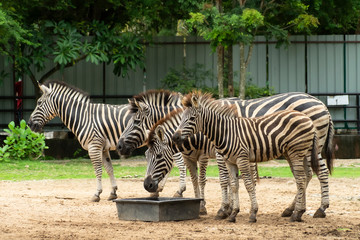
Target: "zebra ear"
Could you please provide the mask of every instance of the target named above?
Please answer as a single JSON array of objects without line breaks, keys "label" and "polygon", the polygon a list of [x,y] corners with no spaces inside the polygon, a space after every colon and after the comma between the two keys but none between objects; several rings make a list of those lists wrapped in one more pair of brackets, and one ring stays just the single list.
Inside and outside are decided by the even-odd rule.
[{"label": "zebra ear", "polygon": [[161,141],[164,141],[165,137],[165,132],[162,126],[159,125],[155,130],[156,135],[158,136]]},{"label": "zebra ear", "polygon": [[191,101],[193,107],[198,107],[199,106],[198,103],[198,97],[196,95],[192,95],[191,100]]},{"label": "zebra ear", "polygon": [[42,94],[49,94],[51,92],[50,88],[47,87],[41,84],[39,84],[39,86],[40,90],[44,93]]},{"label": "zebra ear", "polygon": [[148,110],[148,106],[145,104],[141,102],[137,102],[137,105],[140,111],[141,110],[143,112],[149,111]]}]

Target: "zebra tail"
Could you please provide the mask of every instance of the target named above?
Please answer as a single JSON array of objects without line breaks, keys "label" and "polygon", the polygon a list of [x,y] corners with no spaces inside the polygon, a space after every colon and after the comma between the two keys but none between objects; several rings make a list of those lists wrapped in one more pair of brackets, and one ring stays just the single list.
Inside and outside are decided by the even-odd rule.
[{"label": "zebra tail", "polygon": [[318,150],[317,137],[316,132],[314,132],[313,143],[311,154],[311,167],[313,171],[317,176],[319,173],[319,167],[318,154]]},{"label": "zebra tail", "polygon": [[325,153],[326,157],[327,167],[329,171],[330,175],[332,174],[334,161],[334,148],[333,143],[334,131],[334,127],[333,122],[330,115],[329,116],[329,125],[327,137],[325,143]]}]

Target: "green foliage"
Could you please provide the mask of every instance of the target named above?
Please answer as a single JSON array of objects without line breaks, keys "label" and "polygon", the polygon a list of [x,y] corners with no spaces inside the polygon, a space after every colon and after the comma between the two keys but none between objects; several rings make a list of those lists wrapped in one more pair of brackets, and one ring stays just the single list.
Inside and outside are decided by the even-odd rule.
[{"label": "green foliage", "polygon": [[316,16],[319,20],[319,27],[314,31],[318,34],[353,34],[360,30],[359,20],[360,12],[360,0],[305,0],[303,1],[308,7],[308,13]]},{"label": "green foliage", "polygon": [[256,29],[264,24],[264,18],[260,12],[255,9],[251,9],[245,8],[240,14],[236,13],[220,13],[214,6],[201,12],[194,13],[190,13],[191,18],[187,20],[187,25],[190,31],[196,30],[199,35],[204,37],[206,40],[210,40],[214,51],[218,45],[221,45],[227,47],[240,42],[248,44],[254,39],[254,32]]},{"label": "green foliage", "polygon": [[311,15],[305,14],[300,14],[298,17],[289,22],[290,25],[294,23],[295,27],[294,31],[297,32],[306,32],[310,34],[312,28],[317,28],[319,24],[319,22],[317,18]]},{"label": "green foliage", "polygon": [[185,94],[195,89],[200,89],[206,92],[210,92],[215,93],[213,88],[206,87],[206,81],[211,81],[215,78],[210,70],[205,70],[203,65],[197,64],[192,68],[184,67],[180,70],[172,69],[170,70],[162,81],[163,87],[171,90]]},{"label": "green foliage", "polygon": [[[196,64],[193,68],[184,67],[180,70],[172,69],[170,70],[162,81],[163,87],[172,91],[179,92],[186,94],[191,91],[195,89],[200,90],[204,92],[209,92],[213,94],[213,96],[217,98],[219,96],[217,87],[213,88],[209,86],[205,83],[214,81],[214,76],[210,70],[205,70],[204,65],[200,64]],[[274,95],[275,91],[273,87],[259,87],[251,82],[251,78],[246,84],[246,88],[245,95],[246,99],[250,99]],[[229,96],[227,89],[225,84],[224,95],[225,97]],[[235,87],[235,95],[238,95],[239,90],[238,87]]]},{"label": "green foliage", "polygon": [[27,44],[31,44],[32,43],[26,39],[30,36],[30,33],[20,25],[20,23],[11,17],[2,7],[1,2],[0,4],[0,37],[1,35],[0,42],[0,54],[7,54],[11,44],[19,44],[23,43]]},{"label": "green foliage", "polygon": [[275,91],[273,87],[259,87],[251,82],[251,81],[252,80],[246,82],[245,94],[246,98],[247,99],[251,99],[263,97],[270,96],[275,94]]},{"label": "green foliage", "polygon": [[4,147],[0,147],[0,162],[3,162],[13,160],[37,159],[43,156],[43,150],[48,148],[45,144],[45,135],[33,132],[26,124],[25,120],[21,120],[20,126],[15,126],[15,123],[13,121],[8,124],[8,128],[3,130],[9,134],[4,142],[5,143]]}]

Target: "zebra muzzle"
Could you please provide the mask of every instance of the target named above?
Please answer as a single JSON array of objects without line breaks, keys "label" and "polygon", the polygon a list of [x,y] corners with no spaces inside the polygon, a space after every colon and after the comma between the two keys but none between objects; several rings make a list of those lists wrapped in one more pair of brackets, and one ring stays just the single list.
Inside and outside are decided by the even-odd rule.
[{"label": "zebra muzzle", "polygon": [[42,126],[39,124],[31,120],[29,120],[27,124],[33,132],[40,132],[42,130]]},{"label": "zebra muzzle", "polygon": [[172,139],[175,143],[175,144],[180,145],[182,145],[183,141],[184,143],[185,138],[182,137],[181,131],[176,131],[173,136]]},{"label": "zebra muzzle", "polygon": [[158,182],[157,180],[153,180],[151,176],[149,174],[149,176],[145,178],[144,183],[144,188],[149,192],[156,192],[158,188]]},{"label": "zebra muzzle", "polygon": [[132,153],[133,149],[130,147],[128,147],[124,140],[125,139],[120,138],[117,145],[117,150],[120,155],[123,155],[128,156]]}]

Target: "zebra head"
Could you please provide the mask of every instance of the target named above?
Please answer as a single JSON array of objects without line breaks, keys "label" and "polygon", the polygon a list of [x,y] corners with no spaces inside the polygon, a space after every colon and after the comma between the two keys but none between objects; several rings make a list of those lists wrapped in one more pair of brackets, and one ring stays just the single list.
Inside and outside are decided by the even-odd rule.
[{"label": "zebra head", "polygon": [[196,93],[191,93],[184,97],[183,102],[184,107],[185,105],[185,109],[182,116],[180,124],[177,129],[173,136],[172,140],[179,146],[189,137],[201,131],[200,127],[201,127],[200,121],[202,121],[202,118],[200,116],[201,111],[201,107],[199,103],[199,94],[201,93],[194,92]]},{"label": "zebra head", "polygon": [[130,155],[134,150],[142,145],[146,141],[148,133],[149,126],[151,126],[149,122],[150,110],[148,106],[142,102],[138,102],[134,99],[128,101],[133,109],[131,110],[134,114],[128,123],[126,127],[122,133],[117,145],[117,151],[122,155]]},{"label": "zebra head", "polygon": [[42,92],[42,93],[41,97],[37,100],[37,104],[36,107],[30,116],[28,123],[28,125],[32,131],[37,132],[41,131],[44,125],[49,121],[53,119],[56,115],[53,98],[51,92],[52,94],[52,89],[42,84],[39,84],[39,87]]},{"label": "zebra head", "polygon": [[144,181],[144,187],[147,191],[152,192],[157,192],[159,182],[171,171],[173,164],[173,152],[170,146],[168,138],[165,135],[165,131],[161,125],[156,127],[155,131],[151,131],[149,135],[148,144],[148,149],[145,153],[147,161],[147,170],[146,177]]}]

